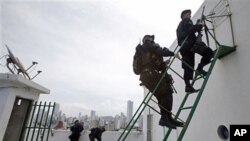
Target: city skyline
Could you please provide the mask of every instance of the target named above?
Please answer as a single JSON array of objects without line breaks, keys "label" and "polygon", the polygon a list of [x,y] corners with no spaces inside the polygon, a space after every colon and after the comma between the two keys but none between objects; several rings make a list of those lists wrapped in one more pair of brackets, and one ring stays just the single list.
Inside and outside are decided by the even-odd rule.
[{"label": "city skyline", "polygon": [[[108,115],[110,116],[99,116],[97,112],[95,110],[91,110],[90,113],[83,113],[79,111],[78,115],[72,116],[68,116],[61,110],[60,109],[60,104],[57,103],[55,106],[53,119],[54,119],[52,123],[54,128],[54,129],[67,130],[73,124],[75,120],[79,120],[84,126],[84,130],[88,130],[94,127],[99,127],[103,126],[105,127],[107,131],[117,131],[121,129],[125,129],[127,124],[128,124],[132,117],[133,111],[133,101],[129,100],[127,102],[127,116],[122,112],[118,113],[114,116]],[[143,126],[143,117],[141,116],[142,117],[138,119],[136,126],[137,130],[142,130]],[[41,113],[39,113],[39,116],[41,116]]]},{"label": "city skyline", "polygon": [[77,114],[71,115],[72,114],[68,115],[62,110],[64,109],[60,109],[61,105],[60,103],[56,103],[55,110],[54,110],[55,112],[53,113],[57,113],[61,112],[63,114],[67,115],[69,117],[76,117],[76,118],[80,116],[78,115],[86,115],[90,117],[91,117],[91,119],[95,117],[96,116],[102,116],[100,117],[105,116],[103,117],[107,116],[111,116],[114,117],[122,113],[123,114],[127,113],[126,114],[126,116],[127,116],[129,112],[129,116],[132,117],[134,113],[133,112],[133,104],[134,102],[130,100],[128,100],[127,103],[127,108],[122,110],[127,111],[125,112],[124,112],[121,110],[119,113],[114,113],[114,115],[98,115],[98,111],[96,111],[93,109],[88,112],[90,113],[86,112],[79,111]]},{"label": "city skyline", "polygon": [[[139,77],[134,74],[132,70],[132,61],[136,46],[145,34],[154,34],[156,41],[162,46],[169,47],[176,38],[175,32],[177,25],[180,20],[180,12],[184,9],[190,9],[195,12],[204,0],[178,0],[178,2],[170,2],[162,0],[149,1],[139,0],[128,0],[124,1],[110,0],[97,1],[89,0],[78,0],[74,1],[62,0],[49,0],[43,1],[21,0],[14,0],[1,2],[1,33],[0,56],[8,54],[4,44],[7,44],[12,51],[19,59],[26,68],[34,61],[39,63],[35,71],[30,72],[31,77],[38,70],[42,70],[41,74],[33,80],[50,90],[50,95],[40,95],[39,101],[44,101],[60,103],[63,110],[67,115],[76,115],[80,111],[86,113],[93,109],[101,115],[113,115],[121,111],[126,113],[126,101],[130,99],[134,102],[134,107],[138,107],[143,98],[143,88],[139,86]],[[6,68],[0,66],[1,72],[6,73]],[[3,58],[0,63],[4,64]]]},{"label": "city skyline", "polygon": [[131,119],[132,119],[133,115],[133,101],[129,100],[127,102],[127,122],[128,124]]}]

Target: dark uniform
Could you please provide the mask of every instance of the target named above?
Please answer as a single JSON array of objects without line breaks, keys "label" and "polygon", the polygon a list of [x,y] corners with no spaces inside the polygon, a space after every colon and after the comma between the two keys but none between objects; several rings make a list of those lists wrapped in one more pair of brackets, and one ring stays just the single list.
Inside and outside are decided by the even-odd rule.
[{"label": "dark uniform", "polygon": [[[182,60],[189,64],[192,68],[194,68],[195,62],[195,53],[197,53],[202,56],[201,60],[197,68],[197,72],[205,76],[207,72],[205,72],[202,68],[210,62],[213,52],[209,47],[207,47],[205,43],[201,41],[197,41],[197,37],[195,34],[196,32],[200,32],[203,26],[199,24],[194,25],[190,18],[182,18],[185,13],[190,12],[191,15],[191,10],[184,10],[181,15],[182,20],[179,24],[177,30],[177,35],[178,45],[181,46],[182,42],[183,44],[183,45],[180,50],[180,52],[182,56]],[[191,86],[189,81],[193,79],[193,70],[183,63],[182,62],[182,67],[184,70],[184,79],[186,86],[185,92],[192,92],[197,91]],[[184,43],[183,42],[185,39],[188,36],[187,40]]]},{"label": "dark uniform", "polygon": [[[143,85],[151,92],[153,92],[157,84],[161,78],[163,73],[165,69],[165,64],[163,61],[163,57],[174,56],[174,53],[170,51],[166,48],[162,48],[157,44],[153,42],[154,38],[154,36],[146,35],[145,35],[143,39],[143,46],[142,44],[141,49],[143,52],[142,59],[143,69],[142,73],[140,75],[140,81],[141,79]],[[173,97],[172,95],[173,91],[171,86],[171,82],[172,80],[168,74],[167,74],[163,80],[160,84],[158,88],[155,92],[154,95],[158,101],[159,106],[161,115],[161,118],[159,122],[160,125],[175,129],[177,125],[178,126],[183,126],[183,124],[173,119],[172,120],[171,114],[173,101]],[[153,39],[148,41],[147,38],[152,39]]]},{"label": "dark uniform", "polygon": [[105,130],[105,128],[93,128],[92,127],[91,132],[89,135],[90,141],[95,141],[96,138],[98,141],[101,141],[101,138],[102,134]]},{"label": "dark uniform", "polygon": [[70,127],[70,129],[72,132],[72,133],[69,137],[71,141],[78,141],[81,135],[80,133],[81,133],[83,129],[84,129],[82,124],[80,124],[78,120],[76,120],[74,125]]}]

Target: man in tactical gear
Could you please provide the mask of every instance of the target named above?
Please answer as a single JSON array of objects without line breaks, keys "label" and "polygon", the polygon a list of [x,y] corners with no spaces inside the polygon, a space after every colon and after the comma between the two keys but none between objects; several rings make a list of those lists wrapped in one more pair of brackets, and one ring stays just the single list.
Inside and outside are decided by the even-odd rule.
[{"label": "man in tactical gear", "polygon": [[[154,35],[145,35],[143,39],[143,43],[141,47],[142,52],[142,71],[140,75],[140,80],[142,81],[142,85],[143,85],[151,92],[153,92],[157,84],[161,78],[163,73],[165,69],[165,62],[163,61],[163,57],[174,56],[179,58],[178,54],[175,54],[167,49],[168,48],[163,48],[154,42]],[[165,78],[164,78],[155,92],[154,95],[158,101],[158,105],[160,109],[161,117],[158,125],[165,126],[176,130],[176,126],[182,127],[183,123],[176,120],[172,118],[171,113],[173,101],[173,97],[172,95],[173,91],[172,89],[171,82],[172,80],[168,74],[166,74]]]},{"label": "man in tactical gear", "polygon": [[90,132],[89,137],[90,141],[95,141],[96,138],[98,140],[96,141],[100,141],[103,139],[101,138],[103,131],[104,133],[105,129],[104,127],[99,127],[101,128],[95,127],[97,128],[92,128],[91,130],[91,134]]},{"label": "man in tactical gear", "polygon": [[[182,45],[180,52],[182,56],[182,60],[188,64],[193,68],[194,68],[195,62],[195,53],[197,53],[202,56],[201,60],[196,70],[197,74],[202,74],[200,75],[206,76],[207,72],[203,70],[203,67],[209,63],[211,59],[213,52],[204,42],[202,42],[200,38],[198,39],[195,33],[197,32],[200,33],[203,27],[203,25],[198,23],[194,25],[191,19],[191,10],[188,9],[181,12],[181,19],[182,19],[178,26],[177,31],[177,35],[178,45],[180,46]],[[199,90],[194,89],[190,83],[190,80],[194,79],[193,78],[193,70],[189,68],[186,64],[182,63],[182,67],[184,70],[184,79],[186,87],[185,86],[185,91],[189,93],[196,92]]]},{"label": "man in tactical gear", "polygon": [[71,141],[79,141],[79,139],[81,135],[81,133],[83,130],[84,129],[82,124],[79,123],[79,120],[75,120],[74,125],[70,127],[70,129],[72,132],[72,133],[69,137]]}]

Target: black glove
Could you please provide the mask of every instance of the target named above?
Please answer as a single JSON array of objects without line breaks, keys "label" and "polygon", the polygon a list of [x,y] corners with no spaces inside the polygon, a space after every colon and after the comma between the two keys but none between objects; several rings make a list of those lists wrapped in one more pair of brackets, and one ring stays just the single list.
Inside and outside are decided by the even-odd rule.
[{"label": "black glove", "polygon": [[202,30],[203,26],[202,24],[196,24],[195,27],[196,31],[199,32]]},{"label": "black glove", "polygon": [[200,24],[201,23],[201,19],[198,19],[196,22],[196,24]]}]

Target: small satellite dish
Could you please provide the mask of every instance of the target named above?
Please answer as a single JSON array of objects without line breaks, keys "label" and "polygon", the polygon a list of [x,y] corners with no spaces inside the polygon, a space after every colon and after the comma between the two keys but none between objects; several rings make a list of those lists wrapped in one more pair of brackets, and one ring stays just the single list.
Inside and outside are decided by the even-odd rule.
[{"label": "small satellite dish", "polygon": [[22,72],[21,73],[25,76],[24,77],[26,76],[29,80],[30,78],[30,77],[25,69],[22,64],[20,60],[16,57],[17,65],[19,68],[18,73]]},{"label": "small satellite dish", "polygon": [[14,55],[6,44],[5,45],[8,51],[9,57],[7,60],[7,67],[10,71],[11,73],[15,74],[15,70],[11,69],[9,65],[11,63],[13,64],[14,68],[15,69],[17,70],[17,74],[22,73],[25,78],[31,79],[27,72],[23,66],[20,60],[16,57]]},{"label": "small satellite dish", "polygon": [[5,44],[6,47],[8,51],[10,59],[11,59],[12,63],[17,64],[17,61],[15,57],[7,45]]}]

